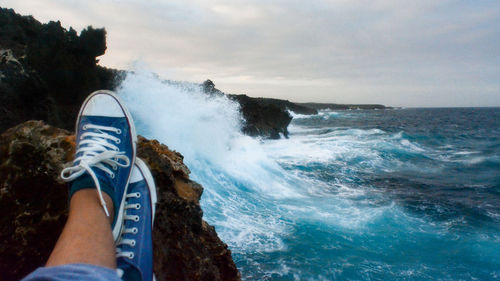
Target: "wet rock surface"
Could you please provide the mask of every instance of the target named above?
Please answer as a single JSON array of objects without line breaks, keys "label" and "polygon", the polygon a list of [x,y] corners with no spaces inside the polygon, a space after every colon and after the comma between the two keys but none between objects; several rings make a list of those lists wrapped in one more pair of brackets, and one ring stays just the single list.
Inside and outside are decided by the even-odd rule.
[{"label": "wet rock surface", "polygon": [[317,110],[299,105],[286,100],[267,98],[255,98],[244,95],[237,95],[225,93],[216,88],[214,83],[210,80],[207,80],[201,84],[201,89],[207,94],[220,96],[225,95],[229,98],[239,103],[240,107],[240,111],[244,120],[242,128],[243,133],[252,136],[273,139],[279,139],[281,136],[288,137],[288,126],[293,118],[288,112],[289,110],[297,114],[318,114]]},{"label": "wet rock surface", "polygon": [[258,98],[252,98],[245,95],[229,95],[230,98],[237,101],[240,105],[240,110],[245,120],[242,130],[242,132],[250,136],[259,136],[271,139],[280,139],[281,136],[288,137],[288,126],[292,120],[292,118],[288,112],[274,104],[268,104]]},{"label": "wet rock surface", "polygon": [[[59,172],[71,162],[74,149],[74,137],[71,132],[48,125],[41,121],[28,121],[4,132],[0,137],[0,216],[0,280],[18,280],[36,268],[44,265],[66,221],[68,205],[67,196],[67,185],[59,179]],[[155,224],[153,233],[155,274],[158,280],[240,280],[239,273],[232,259],[226,244],[219,239],[213,227],[202,220],[202,212],[199,202],[204,187],[189,179],[189,170],[183,163],[183,156],[156,141],[139,137],[137,154],[149,165],[157,186],[158,196]]]}]

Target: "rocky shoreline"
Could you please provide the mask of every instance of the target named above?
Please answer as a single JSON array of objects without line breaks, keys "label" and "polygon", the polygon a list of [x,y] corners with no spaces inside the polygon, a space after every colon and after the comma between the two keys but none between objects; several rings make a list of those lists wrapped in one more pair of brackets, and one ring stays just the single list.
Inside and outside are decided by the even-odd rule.
[{"label": "rocky shoreline", "polygon": [[215,84],[210,80],[206,80],[201,86],[205,93],[210,94],[225,95],[240,104],[240,111],[246,122],[243,125],[242,131],[246,134],[252,136],[258,136],[271,139],[278,139],[282,137],[288,137],[288,126],[292,120],[292,116],[288,112],[293,112],[294,114],[311,115],[318,114],[318,110],[344,110],[367,109],[392,109],[388,107],[378,104],[343,104],[321,103],[295,103],[285,100],[270,98],[256,98],[245,95],[238,95],[225,93],[215,88]]},{"label": "rocky shoreline", "polygon": [[[88,27],[79,34],[73,29],[65,30],[58,21],[43,24],[30,16],[21,16],[11,9],[0,8],[0,115],[0,132],[27,120],[43,120],[54,126],[69,130],[73,129],[76,114],[82,102],[90,92],[100,89],[115,90],[126,75],[126,71],[107,68],[98,65],[97,57],[103,55],[106,50],[106,30],[99,28]],[[255,98],[244,95],[226,94],[217,89],[212,81],[208,80],[199,85],[207,94],[224,94],[240,104],[240,111],[245,122],[242,127],[243,133],[253,136],[275,139],[288,136],[287,128],[292,119],[288,111],[298,114],[317,114],[317,110],[329,108],[334,110],[351,109],[387,109],[382,105],[353,105],[306,103],[295,103],[285,100],[266,98]]]},{"label": "rocky shoreline", "polygon": [[[60,179],[59,175],[61,170],[71,164],[71,160],[75,147],[74,136],[71,132],[48,125],[41,121],[28,121],[6,131],[0,135],[0,208],[2,215],[0,219],[0,280],[19,280],[37,267],[44,265],[63,227],[67,217],[68,203],[67,184]],[[158,280],[240,280],[240,276],[226,244],[219,239],[214,228],[202,219],[202,212],[199,202],[204,188],[189,178],[190,171],[183,162],[183,156],[156,141],[139,137],[137,155],[147,163],[151,170],[157,186],[158,198],[153,236],[154,250],[154,269]]]},{"label": "rocky shoreline", "polygon": [[322,103],[296,103],[299,105],[310,108],[318,110],[355,110],[360,109],[367,110],[376,109],[374,110],[388,109],[392,109],[392,107],[385,106],[380,104],[344,104]]},{"label": "rocky shoreline", "polygon": [[[0,117],[0,209],[3,213],[0,223],[0,280],[18,280],[39,266],[43,266],[59,235],[67,217],[67,185],[59,179],[59,172],[70,163],[75,144],[72,132],[79,107],[89,93],[98,89],[115,89],[127,73],[98,66],[96,58],[106,51],[105,30],[88,27],[78,35],[74,29],[64,30],[59,22],[40,23],[31,17],[18,15],[11,9],[0,9]],[[139,138],[137,155],[146,161],[151,169],[158,188],[158,201],[154,232],[154,267],[157,280],[240,280],[240,275],[233,261],[227,245],[219,239],[214,228],[202,220],[202,212],[199,202],[204,187],[189,179],[189,169],[184,165],[182,155],[155,141]],[[44,121],[27,121],[33,119]]]},{"label": "rocky shoreline", "polygon": [[[76,116],[82,102],[89,93],[99,89],[115,90],[128,72],[99,66],[96,58],[104,54],[106,47],[106,30],[89,26],[78,34],[74,29],[65,30],[59,22],[40,23],[31,16],[21,16],[10,9],[0,8],[0,209],[3,213],[0,225],[0,280],[17,280],[45,262],[64,224],[67,214],[67,187],[59,178],[59,172],[69,163],[74,146],[72,132]],[[204,188],[189,179],[189,170],[183,163],[183,156],[156,141],[139,138],[138,153],[150,166],[157,184],[159,196],[154,233],[155,257],[155,270],[158,280],[240,280],[239,273],[231,257],[231,252],[218,237],[214,228],[202,220],[202,212],[199,201]],[[243,95],[226,94],[217,89],[212,81],[208,80],[199,85],[204,93],[211,95],[224,95],[240,104],[240,110],[243,118],[242,131],[251,136],[275,139],[288,136],[287,128],[292,119],[289,111],[299,114],[317,114],[324,104],[299,104],[284,100],[265,98],[254,98]]]}]

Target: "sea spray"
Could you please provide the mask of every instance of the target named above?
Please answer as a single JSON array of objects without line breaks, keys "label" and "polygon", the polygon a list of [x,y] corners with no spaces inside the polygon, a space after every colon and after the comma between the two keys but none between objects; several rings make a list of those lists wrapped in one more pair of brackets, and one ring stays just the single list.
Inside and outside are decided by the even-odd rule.
[{"label": "sea spray", "polygon": [[134,117],[139,133],[158,140],[183,154],[185,158],[185,162],[192,171],[192,177],[205,187],[202,203],[205,214],[205,219],[216,226],[218,231],[225,242],[232,246],[239,247],[232,249],[244,251],[249,248],[265,250],[279,249],[283,247],[279,235],[286,227],[276,210],[277,206],[272,202],[277,198],[286,198],[301,197],[288,184],[283,176],[284,171],[278,164],[268,158],[258,141],[241,133],[241,116],[239,112],[238,104],[223,96],[210,96],[202,92],[201,88],[189,83],[171,83],[159,80],[155,75],[145,72],[128,73],[118,92],[123,97]]},{"label": "sea spray", "polygon": [[205,219],[215,227],[220,236],[230,247],[245,280],[418,279],[498,279],[500,275],[499,246],[499,207],[498,150],[499,146],[498,131],[487,129],[490,134],[483,137],[486,117],[494,124],[498,124],[498,111],[484,112],[470,120],[472,127],[460,123],[460,114],[453,111],[444,116],[459,123],[433,123],[428,120],[444,120],[438,111],[414,111],[410,109],[393,111],[322,111],[316,116],[296,116],[290,127],[290,139],[260,140],[241,135],[240,130],[242,121],[237,104],[222,96],[205,95],[197,84],[163,82],[153,75],[143,72],[128,75],[119,90],[135,118],[139,133],[158,140],[183,154],[194,178],[206,188],[201,201]]},{"label": "sea spray", "polygon": [[[243,260],[243,264],[252,264],[251,257],[247,254],[266,252],[281,251],[287,248],[283,241],[293,229],[296,220],[318,219],[348,228],[357,227],[364,222],[370,221],[378,212],[362,212],[348,201],[335,199],[332,194],[324,191],[325,184],[317,181],[305,179],[299,174],[285,170],[274,160],[270,158],[262,141],[243,135],[240,131],[242,119],[236,103],[222,96],[209,96],[202,92],[200,87],[189,83],[171,83],[159,80],[155,75],[145,72],[135,72],[127,75],[118,92],[123,97],[134,117],[139,133],[150,138],[155,138],[183,154],[195,180],[199,181],[205,188],[202,203],[206,220],[215,226],[220,236],[231,248],[239,260]],[[341,186],[346,194],[360,194],[360,190],[354,191]],[[328,201],[326,206],[316,206],[318,200]],[[255,270],[255,264],[248,269]]]}]

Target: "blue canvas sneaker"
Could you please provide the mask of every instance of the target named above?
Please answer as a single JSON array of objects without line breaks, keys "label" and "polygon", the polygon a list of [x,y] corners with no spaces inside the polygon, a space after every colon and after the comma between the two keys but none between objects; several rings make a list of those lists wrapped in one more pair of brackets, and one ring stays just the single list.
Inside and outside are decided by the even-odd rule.
[{"label": "blue canvas sneaker", "polygon": [[150,171],[146,164],[140,158],[136,158],[136,163],[133,169],[126,201],[124,219],[124,224],[121,235],[116,244],[117,268],[117,273],[123,280],[132,281],[149,281],[153,280],[153,258],[152,229],[154,221],[155,209],[155,205],[157,201],[156,189],[154,181]]},{"label": "blue canvas sneaker", "polygon": [[69,199],[78,190],[86,188],[96,188],[102,205],[107,216],[110,215],[102,194],[104,192],[109,195],[113,202],[114,210],[114,217],[112,225],[113,236],[116,241],[120,233],[123,221],[124,203],[131,171],[135,161],[137,137],[133,120],[130,114],[121,99],[111,91],[100,90],[90,94],[84,102],[77,117],[76,128],[76,149],[75,158],[72,166],[64,169],[61,173],[61,178],[66,181],[71,181],[69,193]]}]

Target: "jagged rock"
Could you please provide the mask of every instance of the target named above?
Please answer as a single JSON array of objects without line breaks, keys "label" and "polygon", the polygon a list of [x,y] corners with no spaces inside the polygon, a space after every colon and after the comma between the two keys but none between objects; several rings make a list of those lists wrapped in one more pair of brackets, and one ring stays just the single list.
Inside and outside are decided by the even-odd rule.
[{"label": "jagged rock", "polygon": [[210,80],[209,79],[205,81],[201,85],[204,92],[209,94],[216,93],[220,93],[221,91],[215,88],[215,84]]},{"label": "jagged rock", "polygon": [[286,137],[288,136],[287,128],[292,119],[287,110],[292,109],[300,110],[301,106],[296,106],[292,103],[288,101],[262,98],[254,98],[243,95],[234,95],[225,93],[216,88],[214,83],[210,80],[206,80],[200,85],[203,92],[210,95],[225,95],[240,104],[240,111],[245,121],[242,128],[243,133],[252,136],[258,136],[273,139],[279,139],[282,135]]},{"label": "jagged rock", "polygon": [[[296,103],[291,102],[287,100],[284,100],[272,98],[265,98],[259,97],[261,98],[249,98],[254,102],[259,104],[263,106],[273,105],[284,111],[290,111],[296,114],[311,115],[319,114],[317,110],[313,108],[303,106]],[[229,95],[234,96],[237,100],[242,96],[247,97],[243,95]]]},{"label": "jagged rock", "polygon": [[21,122],[32,119],[39,119],[44,120],[55,126],[70,129],[74,126],[75,117],[83,100],[90,92],[100,89],[113,89],[123,76],[123,72],[102,67],[97,65],[96,57],[104,54],[106,49],[105,30],[88,27],[78,35],[72,28],[68,30],[64,29],[59,22],[50,22],[46,24],[42,24],[30,16],[20,16],[11,9],[0,8],[0,115],[0,132]]},{"label": "jagged rock", "polygon": [[[74,151],[74,136],[68,131],[50,126],[41,121],[28,121],[4,132],[0,137],[0,221],[0,280],[18,280],[39,266],[43,266],[61,231],[67,217],[67,185],[59,179],[59,174],[62,169],[69,165]],[[213,227],[202,220],[202,212],[199,201],[204,188],[189,179],[189,170],[183,163],[183,156],[156,141],[138,137],[138,156],[146,161],[151,169],[158,189],[158,201],[154,231],[154,267],[158,280],[239,280],[239,275],[226,244],[219,239]]]},{"label": "jagged rock", "polygon": [[284,137],[288,137],[288,132],[287,128],[292,119],[289,113],[285,110],[273,104],[267,104],[260,102],[258,98],[252,98],[245,95],[229,95],[229,97],[239,102],[241,112],[245,120],[244,125],[242,129],[245,134],[252,136],[261,136],[266,138],[275,139],[281,138],[281,133]]},{"label": "jagged rock", "polygon": [[[46,24],[42,24],[30,16],[20,16],[11,9],[0,8],[0,47],[1,52],[0,65],[0,132],[21,122],[32,119],[44,120],[52,125],[66,129],[72,129],[81,103],[90,92],[100,89],[115,89],[125,76],[125,72],[98,66],[96,58],[106,51],[106,31],[89,26],[78,35],[74,29],[64,30],[59,22],[52,21]],[[280,134],[287,136],[287,127],[291,119],[284,106],[273,104],[265,104],[253,98],[234,96],[233,99],[240,102],[242,114],[246,121],[243,128],[243,132],[252,136],[261,136],[267,138],[279,138]],[[202,86],[205,92],[212,95],[223,95],[224,93],[216,89],[213,81],[207,80]]]}]

